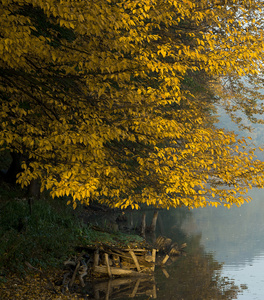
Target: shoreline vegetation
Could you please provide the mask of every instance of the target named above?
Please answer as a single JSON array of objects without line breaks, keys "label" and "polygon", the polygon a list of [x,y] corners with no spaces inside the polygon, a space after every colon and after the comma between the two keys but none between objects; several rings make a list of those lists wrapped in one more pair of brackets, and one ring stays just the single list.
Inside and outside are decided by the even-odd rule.
[{"label": "shoreline vegetation", "polygon": [[[156,294],[153,273],[155,264],[164,265],[170,256],[179,256],[184,246],[177,248],[170,239],[157,238],[155,246],[148,244],[144,238],[140,236],[140,227],[128,228],[124,225],[125,213],[119,210],[114,210],[94,204],[90,207],[80,206],[75,210],[70,206],[66,205],[67,199],[53,199],[44,196],[33,201],[31,214],[27,197],[23,197],[23,192],[19,187],[15,187],[2,183],[0,187],[1,194],[0,203],[0,233],[1,237],[0,254],[0,299],[56,299],[71,299],[75,297],[91,299],[91,292],[85,289],[85,283],[101,279],[99,286],[92,284],[95,300],[98,289],[102,291],[107,295],[110,291],[106,283],[101,283],[111,277],[113,286],[127,284],[132,288],[130,296],[146,289],[147,294],[151,293],[154,298]],[[100,264],[94,265],[95,252],[100,253]],[[143,284],[145,276],[138,278],[138,275],[148,275],[150,284]],[[114,266],[114,259],[120,260],[118,267]],[[160,250],[161,256],[156,258],[156,249]],[[122,277],[118,278],[120,272],[126,276],[130,274],[127,278]],[[92,268],[86,268],[88,263],[93,264]],[[140,222],[145,219],[144,213]],[[118,229],[118,222],[122,232]]]}]

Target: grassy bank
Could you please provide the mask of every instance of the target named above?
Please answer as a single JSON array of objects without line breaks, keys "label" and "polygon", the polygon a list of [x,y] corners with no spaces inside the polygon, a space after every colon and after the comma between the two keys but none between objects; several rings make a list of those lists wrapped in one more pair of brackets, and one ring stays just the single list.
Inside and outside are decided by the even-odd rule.
[{"label": "grassy bank", "polygon": [[78,217],[78,212],[84,209],[80,206],[74,211],[71,207],[66,205],[67,199],[57,199],[53,200],[48,197],[34,201],[32,208],[32,214],[30,214],[27,198],[22,196],[22,191],[17,188],[11,188],[3,183],[0,187],[0,237],[1,241],[0,246],[0,267],[1,281],[4,282],[10,273],[19,273],[24,274],[28,271],[25,265],[26,260],[32,265],[39,268],[44,269],[52,267],[60,268],[64,260],[75,253],[75,247],[99,243],[124,244],[135,241],[140,243],[141,239],[138,236],[128,235],[117,232],[110,233],[94,230],[92,226],[83,223]]}]

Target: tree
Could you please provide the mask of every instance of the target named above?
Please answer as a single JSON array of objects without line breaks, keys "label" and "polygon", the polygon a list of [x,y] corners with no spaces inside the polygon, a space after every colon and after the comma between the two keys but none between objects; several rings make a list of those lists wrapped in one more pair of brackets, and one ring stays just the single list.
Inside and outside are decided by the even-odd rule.
[{"label": "tree", "polygon": [[[234,122],[238,123],[239,127],[244,128],[250,128],[250,122],[255,123],[263,123],[262,115],[264,111],[262,102],[264,98],[263,93],[263,74],[261,65],[262,61],[255,61],[260,64],[260,67],[255,69],[260,72],[247,73],[247,68],[238,72],[229,72],[220,78],[219,79],[219,85],[215,86],[222,100],[221,103]],[[235,49],[237,42],[233,41],[233,45],[227,45],[227,48],[231,49],[230,54],[235,51],[241,59],[242,57],[239,51],[247,51],[244,45],[244,40],[252,38],[249,36],[253,34],[253,40],[263,35],[263,10],[259,9],[259,11],[255,5],[257,3],[252,3],[251,9],[247,10],[240,8],[235,10],[236,12],[235,28],[232,29],[233,34],[231,36],[228,19],[222,24],[227,27],[228,30],[222,30],[221,35],[234,39],[233,35],[239,35],[241,38],[240,42],[241,50]],[[255,51],[253,47],[251,54],[250,52],[245,59],[250,60],[252,56],[258,57],[258,51],[261,51],[261,46],[256,44],[255,45]],[[236,31],[237,26],[241,28],[240,33]]]},{"label": "tree", "polygon": [[263,77],[261,73],[257,75],[249,75],[241,77],[235,76],[237,75],[232,75],[219,79],[221,82],[215,85],[216,89],[221,100],[222,106],[233,121],[237,124],[238,128],[252,130],[252,125],[260,124],[264,123],[262,116],[264,112],[263,109],[263,102],[264,98],[263,87]]},{"label": "tree", "polygon": [[[206,107],[214,103],[203,98],[186,83],[186,79],[204,74],[209,77],[230,74],[254,74],[262,68],[263,49],[262,28],[257,26],[244,30],[245,13],[261,9],[261,3],[256,2],[251,7],[247,1],[189,1],[129,0],[59,1],[15,0],[11,1],[1,1],[0,39],[0,93],[2,109],[0,113],[1,123],[0,146],[24,154],[21,172],[17,180],[22,186],[29,185],[30,181],[41,178],[42,190],[48,189],[53,196],[71,195],[74,208],[79,200],[86,203],[95,199],[112,207],[137,208],[142,204],[166,207],[185,205],[191,207],[223,204],[227,206],[244,203],[247,188],[253,185],[263,186],[263,163],[254,159],[254,150],[241,149],[246,146],[246,140],[236,140],[235,134],[207,126],[213,121]],[[237,20],[239,10],[245,12]]]}]

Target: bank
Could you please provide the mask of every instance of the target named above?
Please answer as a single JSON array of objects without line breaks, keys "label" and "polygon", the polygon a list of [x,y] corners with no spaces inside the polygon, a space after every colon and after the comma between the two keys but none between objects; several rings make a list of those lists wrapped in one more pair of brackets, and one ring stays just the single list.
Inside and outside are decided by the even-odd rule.
[{"label": "bank", "polygon": [[[74,293],[69,295],[61,293],[59,283],[65,271],[65,261],[80,254],[80,249],[86,247],[99,247],[103,245],[120,248],[140,248],[144,249],[147,245],[143,238],[135,233],[135,228],[123,228],[121,232],[117,227],[121,226],[126,217],[123,212],[94,204],[90,207],[79,206],[76,210],[66,205],[68,198],[52,199],[45,195],[40,199],[34,200],[31,213],[28,204],[28,199],[20,188],[1,183],[0,188],[0,236],[1,240],[0,249],[0,299],[40,299],[39,294],[44,299],[69,299],[73,299]],[[86,280],[92,279],[88,277]]]}]

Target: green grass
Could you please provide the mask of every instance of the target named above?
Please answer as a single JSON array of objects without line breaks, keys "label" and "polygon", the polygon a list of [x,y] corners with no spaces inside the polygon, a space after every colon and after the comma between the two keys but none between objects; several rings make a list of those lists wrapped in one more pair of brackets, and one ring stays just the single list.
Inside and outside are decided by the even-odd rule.
[{"label": "green grass", "polygon": [[94,245],[102,243],[116,245],[122,247],[134,246],[133,245],[133,244],[138,245],[142,242],[143,242],[143,238],[139,236],[135,235],[129,235],[119,232],[115,232],[111,233],[94,230],[92,227],[85,227],[83,232],[81,232],[80,237],[82,237],[83,241],[84,244],[89,245]]},{"label": "green grass", "polygon": [[[25,260],[37,267],[44,268],[50,266],[57,267],[61,266],[64,260],[74,253],[76,247],[94,244],[103,243],[126,246],[130,243],[139,243],[143,240],[139,236],[128,235],[117,232],[111,234],[104,232],[95,230],[90,226],[83,224],[76,216],[72,207],[66,205],[67,199],[57,199],[53,200],[49,198],[34,201],[32,208],[32,213],[30,216],[27,198],[21,198],[21,191],[18,189],[12,189],[8,190],[6,185],[0,185],[0,237],[1,241],[0,246],[0,273],[15,272],[25,273]],[[76,209],[82,209],[81,206]]]},{"label": "green grass", "polygon": [[8,269],[11,271],[23,271],[24,267],[24,262],[28,260],[31,264],[44,267],[48,265],[55,266],[60,263],[73,248],[78,239],[78,230],[80,223],[71,216],[66,210],[58,212],[48,201],[40,200],[33,205],[33,214],[29,215],[27,202],[22,200],[12,200],[5,204],[4,209],[1,209],[0,218],[0,236],[1,240],[0,251],[0,268]]}]

